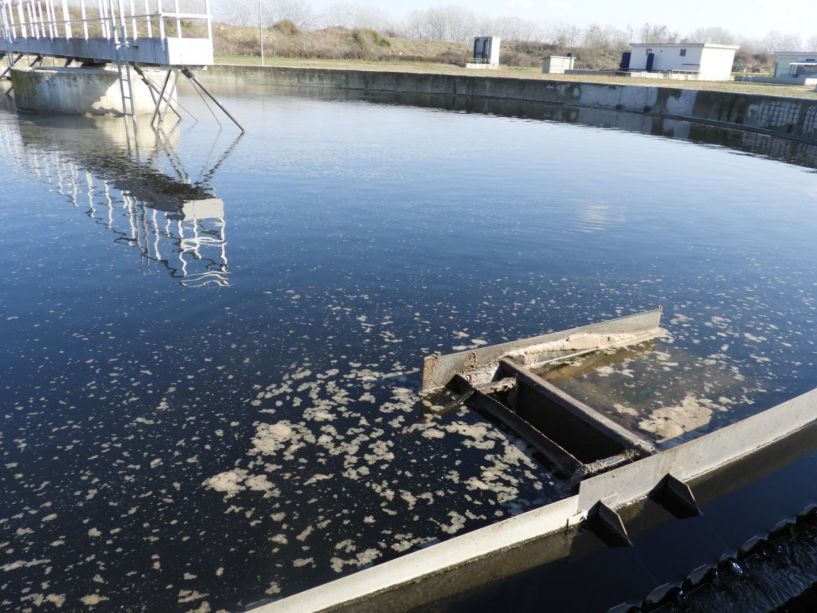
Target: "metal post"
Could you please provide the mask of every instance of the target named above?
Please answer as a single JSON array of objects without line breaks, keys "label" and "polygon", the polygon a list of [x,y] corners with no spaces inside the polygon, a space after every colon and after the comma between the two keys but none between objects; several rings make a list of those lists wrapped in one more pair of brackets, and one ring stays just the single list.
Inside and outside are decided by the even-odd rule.
[{"label": "metal post", "polygon": [[9,51],[11,40],[16,38],[16,36],[13,18],[13,14],[9,5],[3,5],[2,8],[3,35],[9,45]]},{"label": "metal post", "polygon": [[100,27],[102,32],[102,36],[107,39],[110,39],[111,35],[108,27],[107,18],[107,14],[106,7],[107,3],[102,0],[99,0],[99,11]]},{"label": "metal post", "polygon": [[59,35],[56,13],[53,0],[48,0],[46,3],[48,19],[49,19],[49,27],[52,39],[58,37]]},{"label": "metal post", "polygon": [[121,44],[125,46],[129,46],[129,37],[127,27],[127,21],[125,11],[125,6],[123,0],[118,0],[119,19],[121,32]]},{"label": "metal post", "polygon": [[62,9],[64,22],[63,27],[65,39],[72,39],[72,28],[70,18],[70,13],[69,13],[67,0],[62,0]]},{"label": "metal post", "polygon": [[85,40],[88,40],[89,36],[87,16],[86,11],[85,0],[81,0],[80,4],[81,10],[81,16],[83,23],[83,32]]},{"label": "metal post", "polygon": [[28,23],[30,24],[32,33],[32,37],[39,38],[39,29],[35,19],[33,11],[35,10],[33,6],[33,2],[29,2],[26,6],[26,10],[28,14]]},{"label": "metal post", "polygon": [[158,0],[159,25],[159,31],[161,39],[165,39],[164,12],[163,14],[162,0]]},{"label": "metal post", "polygon": [[205,6],[207,26],[208,40],[212,41],[212,15],[211,11],[210,0],[205,0]]},{"label": "metal post", "polygon": [[162,103],[164,100],[165,93],[172,74],[170,69],[167,74],[161,89],[154,113],[151,120],[151,126],[153,126],[158,115],[161,123],[161,114],[160,112]]},{"label": "metal post", "polygon": [[46,37],[45,21],[43,17],[42,8],[42,2],[37,2],[35,6],[35,14],[37,14],[40,36],[44,38]]},{"label": "metal post", "polygon": [[203,91],[241,131],[243,134],[245,130],[242,126],[217,99],[217,98],[206,89],[195,76],[189,68],[183,68],[182,70],[183,74]]},{"label": "metal post", "polygon": [[[134,64],[133,68],[139,75],[150,90],[154,100],[154,103],[156,101],[155,94],[159,94],[160,90],[144,71],[139,66]],[[174,113],[180,119],[182,118],[180,113],[172,102],[173,90],[166,95],[164,102]],[[189,111],[180,104],[179,107],[186,111],[192,118],[194,116]],[[173,81],[173,87],[175,90],[175,78]]]},{"label": "metal post", "polygon": [[150,12],[149,4],[149,0],[144,0],[145,11],[146,27],[147,37],[152,39],[152,22]]},{"label": "metal post", "polygon": [[261,64],[263,67],[265,63],[264,46],[263,26],[262,15],[262,0],[258,0],[258,16],[259,32],[260,48],[261,60]]},{"label": "metal post", "polygon": [[138,38],[136,14],[134,0],[130,0],[131,24],[131,38],[136,41]]},{"label": "metal post", "polygon": [[17,58],[12,58],[10,54],[7,59],[9,64],[7,68],[0,74],[0,78],[4,78],[6,74],[10,72],[13,67],[23,56],[23,54],[18,54]]},{"label": "metal post", "polygon": [[28,37],[28,27],[26,23],[25,15],[22,2],[18,6],[18,15],[20,22],[21,28],[21,32],[23,37]]},{"label": "metal post", "polygon": [[9,30],[8,20],[7,15],[7,5],[1,5],[0,9],[2,9],[2,20],[3,38],[8,42],[12,36]]}]

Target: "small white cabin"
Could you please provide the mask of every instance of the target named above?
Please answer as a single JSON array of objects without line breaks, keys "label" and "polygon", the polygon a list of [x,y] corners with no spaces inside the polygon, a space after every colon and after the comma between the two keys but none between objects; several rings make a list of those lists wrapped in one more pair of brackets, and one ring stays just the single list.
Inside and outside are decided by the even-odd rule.
[{"label": "small white cabin", "polygon": [[482,36],[474,38],[473,53],[472,58],[466,62],[466,68],[480,68],[497,69],[499,66],[501,38],[494,36]]},{"label": "small white cabin", "polygon": [[685,75],[699,80],[718,81],[730,80],[735,56],[738,46],[707,43],[639,43],[631,45],[631,49],[628,66],[621,67],[630,71],[642,71],[648,73],[666,73],[680,76]]},{"label": "small white cabin", "polygon": [[817,76],[817,51],[810,52],[779,52],[775,53],[774,77],[779,79],[792,78],[797,78],[805,76]]},{"label": "small white cabin", "polygon": [[573,70],[575,65],[575,57],[569,55],[567,56],[551,56],[544,58],[543,62],[542,73],[547,74],[564,74],[566,71]]}]

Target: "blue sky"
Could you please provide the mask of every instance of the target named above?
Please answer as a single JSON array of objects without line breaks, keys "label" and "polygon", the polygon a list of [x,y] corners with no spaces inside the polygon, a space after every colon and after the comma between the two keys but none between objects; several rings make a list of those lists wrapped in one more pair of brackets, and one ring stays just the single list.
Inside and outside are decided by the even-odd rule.
[{"label": "blue sky", "polygon": [[[343,0],[377,7],[399,18],[411,10],[446,5],[463,5],[478,13],[495,16],[515,16],[536,21],[555,21],[584,26],[594,23],[623,27],[629,25],[637,26],[645,22],[668,25],[674,30],[687,33],[699,27],[718,26],[724,27],[737,34],[760,37],[772,30],[800,35],[806,40],[817,35],[817,0],[556,0],[470,0],[464,3],[453,0]],[[319,10],[339,0],[311,0],[312,7]]]}]

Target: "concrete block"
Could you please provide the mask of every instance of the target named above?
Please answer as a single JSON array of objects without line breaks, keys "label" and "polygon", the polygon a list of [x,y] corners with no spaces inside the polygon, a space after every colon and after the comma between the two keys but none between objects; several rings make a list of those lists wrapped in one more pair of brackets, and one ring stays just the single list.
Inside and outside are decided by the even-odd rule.
[{"label": "concrete block", "polygon": [[[21,110],[64,114],[123,115],[123,104],[117,69],[111,68],[69,68],[13,68],[11,74],[16,106]],[[130,71],[133,91],[134,110],[136,114],[152,114],[156,108],[149,88],[134,71]],[[158,70],[144,71],[153,82],[160,86],[166,73]]]}]

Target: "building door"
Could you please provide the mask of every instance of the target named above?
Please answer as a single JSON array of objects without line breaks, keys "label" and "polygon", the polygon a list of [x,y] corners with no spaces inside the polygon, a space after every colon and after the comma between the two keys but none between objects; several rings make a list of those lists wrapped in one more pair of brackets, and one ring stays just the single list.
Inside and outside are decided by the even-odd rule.
[{"label": "building door", "polygon": [[653,71],[654,66],[655,54],[653,53],[648,53],[647,56],[646,71],[650,72]]}]

